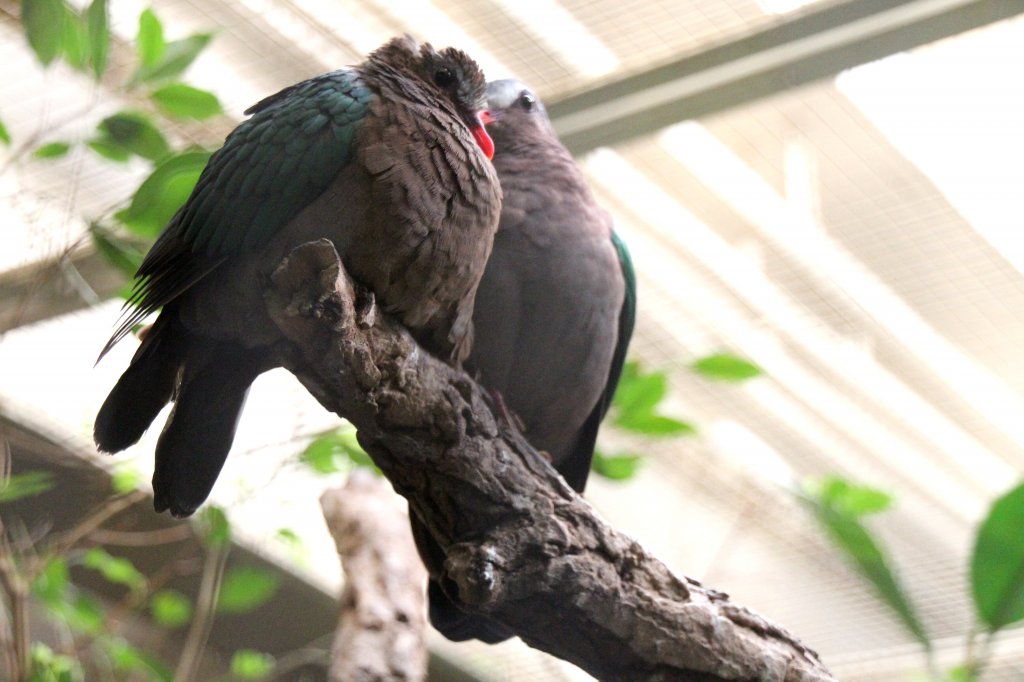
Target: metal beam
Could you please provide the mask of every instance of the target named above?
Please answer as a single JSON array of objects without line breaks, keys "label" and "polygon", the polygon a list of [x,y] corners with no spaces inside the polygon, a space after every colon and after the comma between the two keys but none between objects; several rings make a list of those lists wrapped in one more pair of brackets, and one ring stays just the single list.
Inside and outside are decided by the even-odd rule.
[{"label": "metal beam", "polygon": [[127,278],[107,262],[91,248],[85,247],[63,256],[44,262],[31,264],[0,273],[0,334],[23,325],[44,320],[80,309],[115,296],[127,284]]},{"label": "metal beam", "polygon": [[549,104],[548,113],[563,142],[576,155],[602,146],[613,145],[650,133],[677,122],[700,117],[839,73],[842,70],[1023,13],[1024,0],[851,0],[791,19],[753,34]]},{"label": "metal beam", "polygon": [[[549,104],[548,112],[564,143],[576,154],[635,138],[680,121],[710,114],[840,72],[844,69],[1023,13],[1024,0],[850,0],[787,20],[752,35],[684,57],[664,65]],[[0,274],[0,332],[68,312],[113,295],[124,285],[124,278],[89,249],[63,259]]]}]

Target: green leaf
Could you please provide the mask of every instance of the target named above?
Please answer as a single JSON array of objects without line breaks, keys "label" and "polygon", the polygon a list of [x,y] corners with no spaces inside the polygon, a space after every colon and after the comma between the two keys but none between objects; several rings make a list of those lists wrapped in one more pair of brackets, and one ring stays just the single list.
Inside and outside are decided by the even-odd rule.
[{"label": "green leaf", "polygon": [[171,682],[173,674],[164,663],[151,654],[136,648],[120,637],[102,637],[97,639],[97,644],[101,646],[111,661],[115,669],[120,672],[135,673],[130,679],[136,679],[140,676],[145,679]]},{"label": "green leaf", "polygon": [[663,372],[642,373],[638,368],[636,373],[630,376],[624,376],[620,381],[613,398],[613,403],[620,415],[643,414],[651,413],[658,403],[662,401],[667,392],[667,375]]},{"label": "green leaf", "polygon": [[84,70],[87,65],[89,57],[89,42],[88,27],[82,17],[69,8],[66,12],[63,24],[62,50],[66,62],[77,70]]},{"label": "green leaf", "polygon": [[276,575],[266,570],[254,567],[239,567],[229,570],[224,576],[218,598],[216,609],[218,613],[248,613],[258,608],[270,599],[276,592],[280,581]]},{"label": "green leaf", "polygon": [[147,116],[141,112],[126,111],[120,112],[101,121],[98,127],[101,140],[109,144],[115,144],[130,152],[150,160],[159,161],[170,153],[170,147],[163,135]]},{"label": "green leaf", "polygon": [[231,542],[231,527],[226,514],[223,509],[215,505],[208,505],[201,510],[197,519],[197,523],[205,543],[210,547],[218,546],[223,547]]},{"label": "green leaf", "polygon": [[318,473],[325,474],[335,473],[341,470],[336,459],[336,449],[332,439],[328,436],[321,436],[312,441],[299,456],[300,461],[304,463]]},{"label": "green leaf", "polygon": [[150,65],[142,64],[132,80],[148,83],[152,83],[174,79],[181,75],[185,71],[208,44],[212,38],[212,34],[196,34],[184,39],[167,43],[159,57]]},{"label": "green leaf", "polygon": [[183,594],[175,590],[167,589],[156,592],[150,599],[150,611],[155,622],[165,627],[172,628],[178,628],[189,622],[192,616],[192,604]]},{"label": "green leaf", "polygon": [[40,159],[54,159],[62,157],[66,155],[70,149],[70,143],[57,141],[42,145],[33,152],[34,157]]},{"label": "green leaf", "polygon": [[112,556],[102,548],[95,547],[88,550],[84,556],[83,563],[85,567],[98,571],[109,582],[126,586],[133,590],[141,590],[146,584],[145,578],[142,573],[137,570],[130,560],[125,558]]},{"label": "green leaf", "polygon": [[32,586],[32,594],[46,605],[51,606],[64,603],[66,594],[69,584],[69,571],[67,561],[62,557],[54,557],[49,559],[37,576]]},{"label": "green leaf", "polygon": [[51,489],[54,485],[53,476],[50,472],[42,471],[29,471],[12,475],[5,480],[0,481],[0,503],[12,502],[16,500],[41,494]]},{"label": "green leaf", "polygon": [[968,665],[959,665],[947,671],[946,678],[947,682],[974,682],[977,678],[975,674]]},{"label": "green leaf", "polygon": [[171,157],[158,164],[151,175],[141,184],[134,195],[128,208],[117,213],[116,217],[134,232],[149,237],[155,237],[163,228],[174,214],[188,199],[210,156],[208,152],[186,152],[179,155]]},{"label": "green leaf", "polygon": [[166,45],[164,37],[163,26],[152,9],[146,9],[140,14],[138,32],[136,40],[136,46],[142,68],[152,68],[163,55],[166,49]]},{"label": "green leaf", "polygon": [[293,530],[289,528],[279,528],[275,535],[276,538],[289,545],[301,545],[302,541],[298,534]]},{"label": "green leaf", "polygon": [[143,477],[142,473],[136,468],[129,464],[123,464],[115,467],[111,477],[111,484],[115,493],[121,495],[135,491],[142,485]]},{"label": "green leaf", "polygon": [[666,436],[693,435],[697,433],[696,428],[690,424],[670,417],[648,413],[633,413],[618,414],[613,421],[614,425],[622,429],[636,433],[651,436]]},{"label": "green leaf", "polygon": [[639,375],[640,371],[640,363],[636,360],[629,360],[624,362],[620,377],[620,385],[622,381],[628,381]]},{"label": "green leaf", "polygon": [[595,450],[591,465],[592,471],[606,478],[619,481],[633,478],[638,471],[642,458],[637,455],[615,455],[607,456]]},{"label": "green leaf", "polygon": [[86,11],[87,27],[89,46],[89,55],[94,75],[97,81],[101,79],[106,69],[108,58],[110,39],[109,17],[107,5],[107,0],[93,0]]},{"label": "green leaf", "polygon": [[979,529],[971,561],[971,582],[975,605],[979,617],[991,633],[1008,625],[1024,619],[1024,482],[994,502]]},{"label": "green leaf", "polygon": [[87,146],[99,155],[109,160],[117,162],[127,162],[131,157],[131,152],[110,139],[108,135],[102,135],[87,142]]},{"label": "green leaf", "polygon": [[895,613],[909,632],[927,648],[931,647],[929,638],[906,593],[890,569],[885,554],[870,533],[855,516],[845,513],[843,509],[833,507],[826,498],[810,496],[806,500],[810,502],[817,518],[833,542],[875,588],[882,599]]},{"label": "green leaf", "polygon": [[62,51],[64,35],[64,25],[68,13],[63,0],[22,0],[21,17],[28,41],[38,59],[44,66],[48,66]]},{"label": "green leaf", "polygon": [[694,361],[690,366],[694,371],[708,379],[732,382],[740,382],[755,377],[760,376],[763,372],[758,366],[742,358],[728,354],[721,353],[707,356]]},{"label": "green leaf", "polygon": [[310,558],[310,551],[302,538],[293,530],[289,528],[281,528],[276,532],[275,537],[288,551],[291,561],[297,565],[304,566],[308,565]]},{"label": "green leaf", "polygon": [[215,94],[183,83],[171,83],[151,92],[150,96],[158,107],[165,113],[175,117],[202,120],[221,113],[222,109],[219,101]]},{"label": "green leaf", "polygon": [[0,142],[6,145],[10,145],[11,139],[9,132],[1,120],[0,123]]},{"label": "green leaf", "polygon": [[99,634],[104,627],[104,614],[101,606],[95,599],[83,594],[78,594],[69,602],[65,602],[57,606],[56,610],[59,615],[64,618],[68,625],[72,628],[88,634]]},{"label": "green leaf", "polygon": [[[143,251],[134,243],[121,237],[109,229],[97,223],[92,223],[89,227],[89,231],[96,249],[106,261],[130,278],[136,273],[144,257]],[[140,486],[142,474],[133,468],[118,467],[112,477],[112,484],[115,490],[120,493],[129,492]]]},{"label": "green leaf", "polygon": [[247,680],[253,680],[263,678],[272,672],[275,662],[274,657],[268,654],[249,649],[241,649],[233,653],[230,665],[231,674],[240,679]]},{"label": "green leaf", "polygon": [[807,484],[814,495],[820,498],[822,502],[848,515],[856,517],[877,513],[890,508],[892,497],[885,492],[869,487],[855,484],[837,477],[830,476],[816,482],[812,481]]},{"label": "green leaf", "polygon": [[76,682],[85,679],[81,668],[74,658],[61,654],[56,654],[45,644],[41,642],[33,642],[30,653],[30,670],[28,671],[27,682]]},{"label": "green leaf", "polygon": [[349,426],[341,429],[329,432],[320,435],[311,442],[300,455],[299,459],[315,471],[324,474],[335,473],[342,470],[346,462],[350,465],[370,468],[379,472],[369,456],[359,444],[354,430]]}]

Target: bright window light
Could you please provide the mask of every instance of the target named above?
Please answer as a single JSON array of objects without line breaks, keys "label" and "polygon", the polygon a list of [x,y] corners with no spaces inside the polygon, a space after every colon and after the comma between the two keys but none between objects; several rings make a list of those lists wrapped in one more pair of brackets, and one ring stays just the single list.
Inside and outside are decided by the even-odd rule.
[{"label": "bright window light", "polygon": [[[1001,490],[1015,475],[1013,469],[879,364],[863,347],[849,343],[814,320],[733,247],[616,153],[604,148],[586,157],[586,164],[598,186],[633,208],[659,238],[686,251],[771,325],[773,334],[754,324],[740,310],[728,314],[728,301],[709,302],[714,294],[705,287],[687,288],[678,282],[683,273],[672,275],[673,291],[702,291],[700,296],[676,296],[677,303],[715,325],[747,355],[836,426],[894,468],[901,469],[908,478],[934,477],[934,485],[964,492],[963,485],[970,485],[975,495],[989,496]],[[775,334],[786,337],[827,368],[838,368],[826,379],[779,347]],[[898,417],[901,430],[929,443],[927,452],[859,406],[864,404],[881,406]],[[655,248],[645,254],[644,258],[664,259]],[[967,501],[963,511],[977,511]]]},{"label": "bright window light", "polygon": [[719,452],[723,453],[727,458],[756,478],[786,489],[792,489],[798,481],[793,470],[776,450],[744,425],[732,419],[719,419],[712,424],[708,434],[709,438]]},{"label": "bright window light", "polygon": [[616,55],[595,36],[556,0],[496,0],[497,4],[508,14],[516,19],[523,28],[537,38],[567,64],[584,76],[594,78],[604,76],[618,69],[620,62]]},{"label": "bright window light", "polygon": [[[695,123],[685,123],[667,129],[660,137],[662,146],[712,191],[716,193],[776,247],[797,259],[815,279],[815,284],[855,303],[859,310],[924,363],[951,388],[972,403],[978,413],[1019,443],[1024,445],[1024,401],[999,379],[964,353],[933,328],[881,280],[820,228],[812,214],[813,207],[801,209],[786,201],[755,171],[706,129]],[[955,427],[918,396],[910,404],[917,405],[919,416],[935,426],[946,422],[948,435],[959,432],[958,442],[967,443],[961,428]],[[910,399],[911,395],[886,391],[880,394],[880,399]],[[800,155],[791,150],[786,158],[799,161]],[[895,378],[885,384],[896,386]]]},{"label": "bright window light", "polygon": [[865,114],[904,156],[910,160],[939,188],[954,207],[1017,269],[1024,274],[1024,196],[1021,167],[1024,156],[1024,33],[1024,20],[1016,19],[950,39],[910,54],[902,54],[846,71],[837,78],[836,87]]},{"label": "bright window light", "polygon": [[757,0],[758,6],[767,13],[774,14],[785,14],[815,3],[821,0]]},{"label": "bright window light", "polygon": [[412,31],[417,39],[431,42],[437,48],[451,46],[465,51],[478,63],[490,80],[509,77],[513,75],[512,71],[503,64],[432,3],[428,0],[373,0],[374,4],[407,27]]},{"label": "bright window light", "polygon": [[[360,16],[355,15],[359,8],[356,3],[340,3],[335,0],[292,0],[292,5],[298,10],[305,14],[309,21],[315,21],[333,34],[342,41],[350,45],[360,55],[365,55],[380,46],[380,35],[388,35],[388,29],[381,25],[371,25]],[[265,2],[268,0],[243,0],[247,2]],[[333,69],[344,65],[339,63]]]}]

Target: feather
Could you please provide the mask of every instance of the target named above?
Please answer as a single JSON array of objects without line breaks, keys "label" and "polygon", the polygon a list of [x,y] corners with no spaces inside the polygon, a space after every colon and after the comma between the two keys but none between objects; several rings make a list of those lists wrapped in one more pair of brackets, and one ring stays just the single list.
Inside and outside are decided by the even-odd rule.
[{"label": "feather", "polygon": [[[257,375],[273,365],[270,347],[281,339],[265,310],[263,284],[287,253],[303,242],[331,238],[350,271],[434,353],[454,361],[465,355],[470,332],[464,328],[497,226],[500,202],[497,177],[470,132],[486,88],[482,73],[467,55],[400,38],[387,43],[359,66],[330,72],[287,88],[258,102],[210,159],[186,204],[176,213],[141,264],[123,317],[100,357],[147,316],[160,310],[158,320],[97,415],[95,438],[101,449],[113,453],[136,442],[167,401],[176,402],[156,447],[155,507],[178,516],[190,515],[209,495],[229,451],[248,388]],[[456,168],[421,163],[435,145],[459,151],[444,158],[459,160]],[[437,82],[439,69],[458,75],[453,82]]]}]

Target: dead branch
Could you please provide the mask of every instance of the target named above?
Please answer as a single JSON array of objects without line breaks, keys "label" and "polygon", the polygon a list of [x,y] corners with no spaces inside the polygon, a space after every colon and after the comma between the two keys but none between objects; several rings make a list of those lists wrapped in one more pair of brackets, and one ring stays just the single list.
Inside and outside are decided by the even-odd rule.
[{"label": "dead branch", "polygon": [[446,552],[445,575],[468,608],[482,612],[513,630],[528,644],[572,662],[603,680],[702,680],[817,681],[834,680],[813,652],[782,628],[728,600],[727,596],[672,572],[631,539],[607,526],[507,421],[496,419],[483,392],[467,375],[422,352],[406,331],[375,310],[370,296],[357,295],[330,242],[323,240],[299,246],[279,267],[267,292],[268,311],[287,339],[280,347],[281,360],[325,407],[350,420],[358,429],[360,442]]},{"label": "dead branch", "polygon": [[426,624],[423,586],[427,578],[411,537],[408,518],[403,509],[395,504],[396,497],[386,482],[367,472],[355,471],[343,487],[329,490],[320,497],[326,521],[337,546],[345,576],[339,624],[332,649],[330,682],[418,682],[426,678],[427,654],[425,639]]}]

